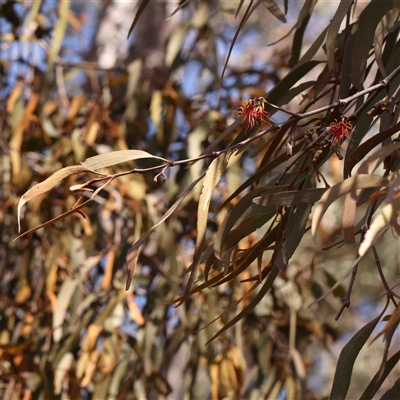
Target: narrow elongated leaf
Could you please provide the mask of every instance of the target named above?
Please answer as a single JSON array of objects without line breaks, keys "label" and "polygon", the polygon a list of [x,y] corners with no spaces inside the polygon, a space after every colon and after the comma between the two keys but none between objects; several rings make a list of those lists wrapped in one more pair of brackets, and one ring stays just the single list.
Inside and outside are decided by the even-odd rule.
[{"label": "narrow elongated leaf", "polygon": [[[354,243],[355,239],[355,217],[357,209],[357,201],[359,196],[355,190],[347,194],[343,205],[342,220],[342,227],[344,238],[347,243]],[[387,151],[391,153],[391,149],[387,150],[383,150],[384,149],[378,149],[378,156],[374,153],[360,167],[357,174],[364,173],[372,173],[379,166],[379,160],[383,161],[381,156],[379,155],[382,151],[385,155]],[[379,141],[383,141],[388,134],[387,132],[394,133],[393,128],[381,133],[384,135],[376,135],[366,142],[367,144],[359,154],[363,154],[362,158],[364,158],[366,151]],[[353,162],[360,156],[356,154],[351,162]],[[398,125],[398,131],[400,128],[400,122]],[[378,160],[378,163],[375,161]]]},{"label": "narrow elongated leaf", "polygon": [[313,203],[316,201],[320,200],[322,195],[326,192],[327,188],[312,188],[308,189],[304,189],[296,191],[290,191],[271,194],[254,198],[253,202],[261,206],[267,206],[271,205],[282,206],[286,206],[297,205],[301,203]]},{"label": "narrow elongated leaf", "polygon": [[[264,176],[269,172],[276,168],[282,164],[290,158],[290,157],[286,152],[281,154],[275,158],[267,164],[263,166],[238,187],[222,204],[219,208],[220,211],[224,207],[247,188],[254,183],[260,180],[260,178]],[[293,148],[293,153],[296,153],[304,144],[300,143]]]},{"label": "narrow elongated leaf", "polygon": [[96,170],[109,167],[118,164],[129,161],[140,159],[148,158],[152,158],[160,160],[166,162],[168,161],[160,157],[155,156],[145,151],[141,150],[119,150],[91,157],[84,161],[82,165],[92,170]]},{"label": "narrow elongated leaf", "polygon": [[188,194],[205,175],[204,173],[189,186],[179,197],[176,201],[160,219],[145,233],[141,236],[139,240],[135,242],[129,250],[126,257],[126,266],[128,274],[126,285],[126,290],[129,289],[135,272],[140,249],[150,235],[152,233],[178,208]]},{"label": "narrow elongated leaf", "polygon": [[241,29],[244,25],[250,13],[252,5],[253,5],[253,0],[250,0],[248,8],[247,8],[239,25],[232,40],[229,48],[227,57],[224,64],[220,79],[220,88],[222,85],[222,83],[225,72],[226,69],[234,46],[238,36]]},{"label": "narrow elongated leaf", "polygon": [[78,165],[80,166],[72,166],[63,168],[53,174],[41,183],[36,184],[23,194],[20,199],[18,205],[18,232],[20,232],[20,220],[21,210],[24,205],[29,201],[36,197],[45,193],[49,191],[53,188],[62,180],[69,176],[80,173],[87,172],[93,172],[85,166]]},{"label": "narrow elongated leaf", "polygon": [[[304,82],[294,87],[284,94],[276,104],[276,105],[281,106],[282,106],[288,103],[298,95],[315,85],[318,81],[307,81],[309,82]],[[303,63],[301,59],[298,64],[298,66],[302,65]]]},{"label": "narrow elongated leaf", "polygon": [[[345,158],[355,150],[366,135],[370,132],[372,125],[374,121],[373,117],[364,112],[358,120],[351,133],[351,139],[348,143],[347,149],[346,150],[346,154]],[[357,100],[355,107],[357,109],[363,105],[366,100],[362,97]],[[344,171],[344,177],[346,178],[348,177],[346,168]]]},{"label": "narrow elongated leaf", "polygon": [[320,202],[316,206],[312,221],[312,227],[311,229],[314,240],[316,235],[318,226],[321,221],[323,216],[330,205],[340,197],[354,190],[375,187],[387,186],[390,182],[387,178],[371,175],[362,174],[349,178],[330,188],[322,195]]},{"label": "narrow elongated leaf", "polygon": [[343,205],[342,218],[342,229],[344,238],[347,243],[355,243],[355,219],[357,208],[357,203],[358,195],[356,190],[347,194],[344,201]]},{"label": "narrow elongated leaf", "polygon": [[70,352],[66,352],[63,356],[55,369],[54,374],[54,394],[58,395],[60,394],[62,390],[62,386],[65,376],[69,371],[72,365],[74,358],[73,354]]},{"label": "narrow elongated leaf", "polygon": [[311,210],[312,206],[308,204],[302,204],[297,207],[293,218],[293,210],[291,210],[288,220],[288,230],[285,234],[285,239],[282,247],[278,254],[276,265],[280,270],[286,268],[287,265],[301,241],[305,233],[305,230]]},{"label": "narrow elongated leaf", "polygon": [[70,7],[70,0],[66,0],[59,3],[58,10],[59,16],[54,26],[52,39],[50,49],[48,53],[47,69],[46,76],[46,82],[48,82],[53,72],[53,67],[57,57],[60,51],[62,44],[67,28],[68,22],[68,18]]},{"label": "narrow elongated leaf", "polygon": [[378,381],[382,379],[382,377],[385,373],[387,365],[387,358],[390,346],[393,336],[397,329],[400,323],[400,306],[397,307],[382,330],[374,339],[375,341],[379,336],[384,335],[385,344],[385,348],[382,360],[381,366],[377,374],[377,379]]},{"label": "narrow elongated leaf", "polygon": [[201,258],[205,245],[205,236],[208,218],[208,212],[213,192],[221,177],[225,171],[231,154],[225,153],[214,159],[206,173],[199,201],[197,217],[197,231],[196,246],[193,261],[190,267],[191,269],[183,300],[184,301],[190,294],[196,278]]},{"label": "narrow elongated leaf", "polygon": [[296,30],[293,38],[292,47],[291,58],[290,58],[288,63],[289,67],[294,67],[297,63],[300,57],[302,46],[303,37],[309,21],[311,17],[311,13],[305,17],[300,25]]},{"label": "narrow elongated leaf", "polygon": [[49,225],[66,217],[74,213],[78,213],[85,218],[81,210],[91,202],[104,187],[108,185],[112,181],[109,178],[105,183],[100,186],[94,191],[89,199],[84,202],[79,204],[77,203],[74,207],[67,211],[61,214],[46,222],[36,226],[21,234],[13,240],[15,241],[26,235],[43,227]]},{"label": "narrow elongated leaf", "polygon": [[167,23],[179,10],[180,10],[186,6],[189,2],[189,0],[186,0],[180,4],[168,17],[166,20]]},{"label": "narrow elongated leaf", "polygon": [[286,23],[286,19],[285,16],[279,8],[275,1],[273,0],[260,0],[261,2],[271,13],[273,15],[279,20],[284,23]]},{"label": "narrow elongated leaf", "polygon": [[387,76],[383,60],[383,54],[382,50],[385,36],[387,32],[399,23],[400,13],[400,7],[397,7],[388,12],[382,19],[378,25],[375,32],[374,41],[374,52],[376,61],[380,71],[383,77]]},{"label": "narrow elongated leaf", "polygon": [[77,269],[75,274],[65,280],[61,286],[59,293],[58,292],[56,307],[53,314],[53,340],[58,343],[62,337],[62,329],[65,319],[65,315],[69,306],[72,297],[78,285],[85,279],[88,272],[99,263],[104,254],[102,253],[96,256],[90,257]]},{"label": "narrow elongated leaf", "polygon": [[219,143],[220,143],[228,137],[243,121],[243,117],[237,117],[234,122],[223,131],[216,139],[211,142],[207,148],[202,151],[201,155],[203,155],[209,153],[215,149]]},{"label": "narrow elongated leaf", "polygon": [[[270,102],[277,105],[279,101],[293,85],[297,83],[301,78],[313,69],[317,65],[321,62],[313,60],[303,64],[289,72],[278,84],[267,94],[266,99]],[[268,110],[272,114],[275,110],[269,109]]]},{"label": "narrow elongated leaf", "polygon": [[342,0],[339,5],[336,11],[334,16],[330,22],[327,33],[326,48],[328,64],[329,69],[332,70],[334,69],[334,58],[336,47],[336,42],[339,30],[343,20],[346,15],[352,4],[352,1],[348,0]]},{"label": "narrow elongated leaf", "polygon": [[360,351],[365,344],[383,315],[383,311],[381,314],[358,331],[343,348],[339,357],[334,377],[334,380],[329,398],[333,400],[345,400],[350,383],[354,364],[357,357]]},{"label": "narrow elongated leaf", "polygon": [[183,43],[187,32],[190,26],[186,24],[181,24],[175,29],[173,33],[169,39],[166,51],[165,59],[165,63],[167,67],[171,67],[179,54],[182,48]]},{"label": "narrow elongated leaf", "polygon": [[217,185],[225,171],[229,160],[229,154],[223,153],[214,160],[212,162],[206,172],[200,197],[197,214],[197,230],[196,247],[199,247],[205,236],[207,226],[209,206],[210,206],[213,191]]},{"label": "narrow elongated leaf", "polygon": [[352,170],[357,163],[363,159],[366,155],[368,153],[375,147],[399,131],[400,131],[400,121],[397,124],[390,128],[386,130],[375,135],[359,146],[346,158],[345,163],[345,168],[350,176]]},{"label": "narrow elongated leaf", "polygon": [[394,199],[392,203],[387,204],[377,216],[375,216],[369,228],[364,237],[363,241],[360,245],[358,252],[360,256],[366,255],[365,254],[373,244],[375,239],[380,232],[389,224],[393,217],[397,217],[400,213],[400,196],[399,198]]},{"label": "narrow elongated leaf", "polygon": [[375,31],[378,24],[384,16],[393,6],[393,2],[391,1],[371,0],[360,15],[358,22],[358,27],[354,38],[355,44],[353,50],[351,75],[353,84],[358,90],[362,89],[365,78],[365,74],[368,55],[373,43]]},{"label": "narrow elongated leaf", "polygon": [[347,29],[351,32],[344,32],[340,35],[348,35],[347,39],[344,45],[344,49],[342,51],[342,56],[340,86],[340,98],[345,98],[350,95],[351,79],[351,69],[352,57],[354,45],[354,39],[355,33],[357,29],[357,25],[358,24],[354,23]]},{"label": "narrow elongated leaf", "polygon": [[400,378],[396,380],[394,384],[389,390],[384,393],[380,400],[392,400],[398,398],[398,397],[400,390]]},{"label": "narrow elongated leaf", "polygon": [[237,9],[235,14],[235,18],[237,18],[238,15],[244,2],[244,0],[240,0],[240,2]]},{"label": "narrow elongated leaf", "polygon": [[127,38],[129,38],[130,35],[138,21],[140,16],[143,12],[147,5],[149,4],[150,0],[141,0],[139,7],[134,19],[128,32]]},{"label": "narrow elongated leaf", "polygon": [[249,304],[237,315],[231,320],[224,325],[207,343],[212,341],[219,336],[228,329],[254,309],[254,307],[258,304],[268,291],[272,285],[279,273],[279,269],[277,267],[273,267],[267,278],[265,282],[259,291]]},{"label": "narrow elongated leaf", "polygon": [[378,166],[382,164],[385,158],[396,150],[400,148],[400,141],[386,146],[381,148],[377,150],[368,157],[360,166],[357,173],[368,174],[372,174],[378,167]]},{"label": "narrow elongated leaf", "polygon": [[219,228],[214,241],[214,253],[217,259],[221,261],[223,260],[224,243],[228,234],[232,231],[232,229],[240,220],[246,211],[251,206],[252,202],[257,195],[264,193],[267,191],[274,191],[280,189],[261,187],[263,188],[258,188],[248,193],[241,199],[238,202],[232,209],[227,216],[224,221]]},{"label": "narrow elongated leaf", "polygon": [[[311,14],[317,1],[318,0],[306,0],[301,10],[300,11],[299,16],[296,23],[290,30],[290,31],[281,38],[274,42],[269,44],[268,46],[271,46],[278,43],[290,35],[293,31],[294,30],[299,28],[303,22],[305,18],[309,17]],[[284,4],[285,8],[286,11],[287,9],[287,4]],[[286,16],[286,12],[285,10],[285,14]]]},{"label": "narrow elongated leaf", "polygon": [[297,63],[294,68],[296,68],[305,63],[312,60],[312,59],[322,45],[324,41],[325,37],[327,33],[328,27],[326,27],[317,38],[307,51],[301,58]]}]

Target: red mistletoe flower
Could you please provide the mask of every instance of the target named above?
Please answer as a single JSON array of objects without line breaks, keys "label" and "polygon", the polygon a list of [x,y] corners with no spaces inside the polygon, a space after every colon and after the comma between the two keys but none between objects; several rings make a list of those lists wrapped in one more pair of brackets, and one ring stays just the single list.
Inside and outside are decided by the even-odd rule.
[{"label": "red mistletoe flower", "polygon": [[246,128],[245,133],[251,128],[253,128],[256,124],[261,123],[263,128],[266,124],[271,125],[269,117],[271,115],[266,111],[264,109],[264,102],[262,97],[257,99],[244,99],[237,113],[237,116],[241,116],[245,119],[243,122]]},{"label": "red mistletoe flower", "polygon": [[335,118],[335,121],[330,124],[329,135],[332,136],[331,147],[331,148],[337,143],[344,138],[346,138],[349,136],[350,132],[353,128],[351,122],[347,121],[343,116],[342,119],[339,123]]}]

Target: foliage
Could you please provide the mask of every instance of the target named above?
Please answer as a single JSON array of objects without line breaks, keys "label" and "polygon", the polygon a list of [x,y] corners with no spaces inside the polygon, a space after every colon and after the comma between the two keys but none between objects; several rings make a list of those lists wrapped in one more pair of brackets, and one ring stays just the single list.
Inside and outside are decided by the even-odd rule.
[{"label": "foliage", "polygon": [[[9,28],[2,36],[3,61],[2,112],[3,196],[1,257],[3,266],[1,352],[2,398],[91,398],[95,399],[154,398],[160,395],[176,398],[324,398],[373,398],[378,392],[387,397],[399,386],[390,373],[398,366],[400,352],[394,353],[400,310],[395,281],[399,266],[400,162],[400,66],[400,8],[397,1],[372,0],[364,3],[342,0],[318,36],[312,23],[318,8],[316,0],[306,0],[299,11],[287,1],[234,2],[181,2],[176,10],[147,1],[140,2],[128,32],[136,46],[156,46],[124,63],[107,69],[88,59],[70,44],[84,37],[85,18],[71,1],[62,1],[54,8],[46,0],[29,4],[9,1],[2,4],[2,18]],[[296,23],[269,47],[265,35],[261,49],[272,56],[259,67],[239,60],[253,50],[241,40],[255,30],[265,34],[267,27],[290,24],[289,12],[296,13]],[[322,354],[328,355],[347,330],[355,330],[342,350],[327,384],[311,385]],[[377,326],[385,341],[375,352],[380,361],[357,384],[356,364]],[[155,44],[142,31],[160,14],[166,21]],[[375,304],[362,325],[351,303],[351,298]],[[38,64],[22,50],[27,43],[44,58]],[[187,88],[196,84],[188,72],[199,69],[195,95]],[[21,53],[17,59],[10,57],[12,47]],[[315,41],[307,43],[305,32],[310,31]],[[226,59],[218,62],[221,45]],[[384,293],[386,303],[375,300]],[[155,66],[152,57],[163,61]]]}]

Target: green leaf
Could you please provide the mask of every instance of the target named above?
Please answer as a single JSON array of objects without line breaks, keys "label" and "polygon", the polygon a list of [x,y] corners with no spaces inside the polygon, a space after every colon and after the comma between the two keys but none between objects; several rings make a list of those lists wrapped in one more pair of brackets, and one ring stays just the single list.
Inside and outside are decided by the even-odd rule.
[{"label": "green leaf", "polygon": [[343,38],[345,34],[348,34],[347,40],[344,44],[344,48],[342,56],[341,76],[339,89],[340,93],[340,98],[345,98],[350,95],[351,79],[351,71],[352,57],[354,46],[354,38],[357,28],[357,24],[355,23],[348,27],[349,32],[344,31],[339,35]]},{"label": "green leaf", "polygon": [[268,291],[272,285],[279,273],[279,268],[273,267],[267,278],[267,279],[257,294],[247,306],[237,315],[231,320],[224,325],[207,343],[209,343],[219,336],[228,329],[254,309],[254,307],[258,304]]},{"label": "green leaf", "polygon": [[389,31],[397,25],[397,27],[400,23],[399,21],[400,15],[400,7],[396,7],[387,13],[382,19],[378,25],[375,32],[374,41],[374,49],[375,59],[377,63],[379,69],[383,77],[387,76],[383,60],[383,54],[382,50],[384,42],[385,37],[388,31]]},{"label": "green leaf", "polygon": [[[280,106],[284,105],[288,103],[295,97],[306,90],[313,86],[318,82],[316,81],[307,81],[309,82],[304,82],[294,87],[285,93],[276,104],[276,105]],[[300,65],[301,61],[297,64]]]},{"label": "green leaf", "polygon": [[301,52],[302,48],[302,44],[304,33],[306,29],[311,16],[311,14],[308,14],[303,20],[299,27],[296,30],[293,39],[291,57],[288,62],[289,67],[293,68],[297,63],[300,57]]},{"label": "green leaf", "polygon": [[345,400],[351,380],[352,372],[355,361],[359,353],[365,344],[383,315],[383,311],[381,314],[358,331],[343,348],[339,357],[335,372],[334,379],[329,399],[334,400]]},{"label": "green leaf", "polygon": [[209,146],[201,152],[201,156],[202,155],[209,153],[215,149],[219,143],[220,143],[225,140],[228,136],[232,134],[232,133],[243,121],[243,117],[237,117],[234,122],[223,131],[216,139],[211,142]]},{"label": "green leaf", "polygon": [[360,166],[357,173],[368,174],[372,174],[379,166],[379,165],[383,163],[386,157],[392,153],[400,148],[400,142],[396,142],[378,149],[369,156]]},{"label": "green leaf", "polygon": [[[371,128],[372,124],[374,120],[373,117],[367,115],[367,113],[365,110],[353,128],[351,135],[351,139],[349,142],[347,147],[345,159],[347,158],[349,154],[353,152],[359,145],[363,138],[367,135]],[[365,102],[364,98],[360,98],[356,103],[356,108],[358,108]],[[346,168],[344,171],[344,177],[348,177]]]},{"label": "green leaf", "polygon": [[[238,258],[229,275],[224,276],[216,282],[213,286],[217,286],[229,281],[238,276],[250,265],[270,246],[277,240],[278,231],[281,227],[282,222],[265,234],[254,246],[241,254]],[[264,267],[263,273],[268,270]],[[263,275],[264,278],[267,275]]]},{"label": "green leaf", "polygon": [[273,15],[279,20],[284,23],[286,23],[287,22],[284,14],[283,14],[274,0],[260,0],[261,2],[271,13]]},{"label": "green leaf", "polygon": [[65,319],[65,315],[69,306],[72,297],[78,285],[84,280],[91,269],[99,263],[104,254],[102,253],[99,255],[87,258],[82,265],[75,265],[75,272],[63,282],[58,293],[56,307],[53,314],[53,321],[52,325],[53,329],[53,338],[54,342],[58,342],[62,339],[63,326]]},{"label": "green leaf", "polygon": [[400,360],[400,350],[396,353],[388,360],[382,373],[378,371],[373,378],[364,391],[359,400],[372,400],[374,396],[381,386],[391,371],[397,365]]},{"label": "green leaf", "polygon": [[286,16],[288,9],[288,0],[283,0],[284,2],[284,12]]},{"label": "green leaf", "polygon": [[[220,87],[222,84],[223,78],[233,49],[234,45],[235,44],[241,29],[244,25],[247,20],[248,16],[252,13],[251,8],[253,4],[253,0],[251,0],[248,7],[245,12],[241,21],[238,27],[232,40],[229,48],[227,57],[224,64],[220,79]],[[259,3],[253,7],[253,10],[257,7]]]},{"label": "green leaf", "polygon": [[398,379],[397,379],[393,386],[389,390],[384,393],[380,400],[393,400],[398,398],[400,391],[400,378]]},{"label": "green leaf", "polygon": [[223,253],[226,248],[224,245],[228,234],[232,231],[233,227],[237,224],[252,204],[253,200],[258,196],[266,192],[274,192],[283,188],[278,186],[276,187],[263,187],[255,189],[248,193],[240,199],[236,205],[234,206],[225,219],[218,230],[214,240],[214,251],[215,257],[221,261],[223,261]]},{"label": "green leaf", "polygon": [[297,205],[301,203],[313,203],[319,200],[324,193],[328,189],[324,188],[311,188],[309,189],[304,189],[296,191],[289,191],[276,193],[258,197],[254,198],[253,202],[261,206],[268,206],[272,205],[279,206],[286,206]]},{"label": "green leaf", "polygon": [[240,0],[240,2],[237,9],[235,14],[235,18],[237,18],[238,15],[244,2],[244,0]]},{"label": "green leaf", "polygon": [[359,161],[363,160],[366,155],[374,148],[380,144],[400,130],[400,121],[397,124],[390,128],[373,136],[354,150],[345,160],[345,168],[348,175],[351,175],[351,172],[354,167]]},{"label": "green leaf", "polygon": [[312,59],[317,52],[323,44],[328,28],[327,26],[321,33],[310,47],[297,63],[294,68],[296,68],[305,63],[312,60]]},{"label": "green leaf", "polygon": [[[301,10],[300,11],[299,16],[296,23],[290,30],[290,31],[281,38],[274,42],[269,44],[268,46],[271,46],[276,44],[284,39],[290,35],[293,31],[294,30],[299,28],[302,24],[305,18],[309,17],[311,15],[317,0],[306,0]],[[285,3],[285,10],[287,10],[287,6]]]},{"label": "green leaf", "polygon": [[167,219],[169,218],[180,205],[188,194],[205,175],[205,172],[189,186],[178,198],[175,202],[161,218],[145,233],[141,236],[139,240],[135,242],[129,250],[126,257],[126,266],[128,273],[126,284],[126,290],[129,289],[135,272],[141,246],[142,246],[150,235],[152,233]]},{"label": "green leaf", "polygon": [[[278,258],[276,263],[279,269],[285,268],[299,245],[305,233],[305,229],[307,225],[312,206],[313,205],[307,204],[301,204],[293,211],[293,206],[289,212],[288,226],[287,230],[285,234],[285,239],[283,242],[283,246],[281,250],[281,259]],[[280,260],[280,264],[278,263]]]},{"label": "green leaf", "polygon": [[182,2],[181,1],[178,7],[167,17],[166,22],[168,22],[177,12],[183,8],[188,4],[189,0],[186,0]]},{"label": "green leaf", "polygon": [[393,6],[393,1],[371,0],[359,16],[358,27],[354,39],[354,45],[352,57],[352,66],[351,73],[353,85],[360,91],[363,87],[368,56],[373,43],[376,28],[378,24],[384,16]]},{"label": "green leaf", "polygon": [[360,174],[345,180],[330,188],[325,192],[316,206],[313,217],[311,231],[314,238],[315,239],[318,227],[326,211],[332,203],[342,196],[352,191],[359,189],[364,189],[366,188],[387,186],[389,183],[389,179],[379,176],[370,175],[364,174]]},{"label": "green leaf", "polygon": [[346,0],[341,0],[339,5],[334,16],[330,22],[328,29],[327,35],[326,46],[327,58],[329,70],[334,70],[334,58],[336,47],[336,42],[339,30],[343,20],[351,6],[353,2]]},{"label": "green leaf", "polygon": [[[288,90],[316,66],[320,64],[320,61],[313,60],[305,63],[294,69],[285,76],[271,91],[267,94],[266,99],[273,104],[277,104],[281,98],[285,95]],[[275,110],[268,110],[272,114]]]},{"label": "green leaf", "polygon": [[129,38],[130,35],[138,21],[140,16],[148,4],[149,4],[150,0],[142,0],[139,6],[138,10],[132,23],[128,32],[127,38]]}]

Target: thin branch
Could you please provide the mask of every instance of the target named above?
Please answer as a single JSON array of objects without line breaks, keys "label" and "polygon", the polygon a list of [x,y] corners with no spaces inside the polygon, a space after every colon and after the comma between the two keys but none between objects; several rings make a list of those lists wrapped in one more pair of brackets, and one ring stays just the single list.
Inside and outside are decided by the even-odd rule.
[{"label": "thin branch", "polygon": [[397,308],[398,305],[394,297],[396,297],[400,298],[396,293],[391,290],[387,282],[383,273],[382,266],[381,266],[377,251],[375,246],[372,246],[372,248],[376,265],[382,282],[384,287],[385,288],[387,297],[391,300],[396,308]]}]

